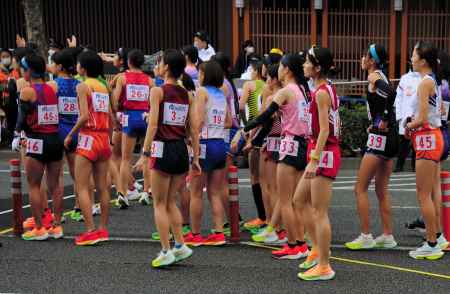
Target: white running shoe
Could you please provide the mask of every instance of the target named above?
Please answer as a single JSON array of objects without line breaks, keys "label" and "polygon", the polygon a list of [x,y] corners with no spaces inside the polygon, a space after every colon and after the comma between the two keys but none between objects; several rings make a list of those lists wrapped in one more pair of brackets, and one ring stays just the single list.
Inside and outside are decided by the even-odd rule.
[{"label": "white running shoe", "polygon": [[152,201],[152,199],[150,197],[148,192],[141,192],[140,195],[140,197],[138,202],[142,205],[146,206],[147,204],[147,206],[151,205]]},{"label": "white running shoe", "polygon": [[350,242],[345,243],[346,248],[353,250],[373,249],[376,245],[376,243],[373,238],[372,234],[368,234],[368,235],[361,233],[356,239]]},{"label": "white running shoe", "polygon": [[440,248],[443,250],[447,249],[448,246],[449,248],[449,243],[446,239],[443,233],[442,232],[439,238],[437,238],[437,242]]},{"label": "white running shoe", "polygon": [[119,208],[122,209],[126,209],[130,206],[127,197],[120,194],[118,194],[117,201],[119,205]]},{"label": "white running shoe", "polygon": [[175,257],[175,262],[179,262],[188,258],[193,254],[193,250],[188,247],[184,244],[178,249],[174,247],[172,250],[172,252]]},{"label": "white running shoe", "polygon": [[133,190],[127,190],[127,199],[130,201],[136,201],[140,199],[140,194],[138,190],[139,189],[135,189]]},{"label": "white running shoe", "polygon": [[397,243],[394,238],[393,235],[388,235],[382,234],[374,240],[377,248],[384,248],[389,249],[393,248],[397,246]]},{"label": "white running shoe", "polygon": [[136,181],[135,181],[133,185],[138,191],[142,191],[143,189],[143,185]]},{"label": "white running shoe", "polygon": [[444,253],[438,245],[437,245],[433,247],[429,246],[428,242],[424,242],[422,246],[413,251],[409,251],[409,256],[415,259],[421,259],[436,260],[441,258],[444,254]]},{"label": "white running shoe", "polygon": [[95,203],[92,207],[92,215],[94,216],[99,215],[101,214],[101,210],[99,205],[95,205]]},{"label": "white running shoe", "polygon": [[176,260],[175,256],[174,255],[171,250],[169,250],[165,253],[162,251],[159,253],[156,259],[152,260],[152,267],[158,268],[159,267],[167,266],[174,263]]}]

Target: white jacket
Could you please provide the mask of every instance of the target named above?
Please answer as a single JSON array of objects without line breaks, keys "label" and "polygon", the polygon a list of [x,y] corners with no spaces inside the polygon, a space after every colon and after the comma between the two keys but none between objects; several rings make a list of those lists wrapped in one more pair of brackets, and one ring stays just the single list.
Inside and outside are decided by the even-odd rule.
[{"label": "white jacket", "polygon": [[216,53],[213,47],[209,44],[208,43],[208,47],[205,49],[199,49],[198,52],[199,58],[204,62],[206,62],[210,60],[212,56],[214,56]]},{"label": "white jacket", "polygon": [[410,71],[402,76],[400,80],[399,84],[397,88],[397,93],[395,102],[396,114],[396,120],[399,121],[399,134],[404,136],[405,132],[403,125],[407,117],[412,117],[413,113],[412,103],[416,97],[417,93],[417,88],[421,80],[420,74],[416,72]]}]

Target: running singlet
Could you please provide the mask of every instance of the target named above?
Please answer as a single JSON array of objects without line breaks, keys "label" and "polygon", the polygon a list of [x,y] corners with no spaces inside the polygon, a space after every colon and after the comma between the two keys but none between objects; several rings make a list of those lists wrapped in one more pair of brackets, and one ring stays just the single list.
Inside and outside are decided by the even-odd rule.
[{"label": "running singlet", "polygon": [[109,132],[109,122],[110,116],[109,111],[110,103],[108,91],[106,86],[98,80],[91,78],[86,78],[85,83],[90,87],[91,93],[87,97],[88,106],[89,114],[89,118],[87,122],[84,127],[82,127],[81,131],[94,131]]},{"label": "running singlet", "polygon": [[251,92],[249,97],[247,103],[249,114],[248,121],[252,120],[257,117],[259,110],[259,106],[260,102],[259,100],[263,90],[264,85],[264,81],[260,80],[256,80],[255,83],[255,91]]},{"label": "running singlet", "polygon": [[[422,128],[437,128],[441,126],[441,106],[442,100],[440,88],[438,86],[434,76],[429,75],[425,75],[422,80],[430,79],[434,82],[435,86],[435,94],[429,97],[428,102],[428,112],[427,121]],[[412,107],[414,116],[418,118],[419,112],[419,104],[417,95],[412,102]]]},{"label": "running singlet", "polygon": [[226,116],[227,108],[227,104],[226,99],[222,91],[215,87],[209,86],[204,87],[208,93],[208,103],[207,101],[204,123],[200,137],[202,139],[224,139],[224,127]]},{"label": "running singlet", "polygon": [[125,86],[122,90],[120,101],[123,101],[123,108],[126,110],[134,110],[149,111],[149,98],[150,92],[149,81],[149,77],[145,74],[141,72],[131,72],[129,71],[124,73]]},{"label": "running singlet", "polygon": [[232,119],[232,127],[235,128],[239,128],[239,119],[237,110],[239,107],[238,100],[234,93],[233,88],[231,84],[228,79],[224,79],[224,83],[227,89],[228,93],[226,97],[227,103]]},{"label": "running singlet", "polygon": [[308,132],[308,122],[309,118],[308,113],[308,101],[307,101],[303,91],[300,90],[299,86],[293,83],[290,83],[285,87],[294,93],[296,99],[290,103],[286,104],[280,106],[281,116],[281,129],[282,127],[281,135],[284,136],[288,135],[293,136],[306,136]]},{"label": "running singlet", "polygon": [[58,131],[59,116],[58,115],[58,100],[54,91],[49,85],[40,83],[38,84],[32,84],[37,99],[31,103],[32,108],[31,112],[27,115],[26,120],[28,126],[33,133],[41,133],[48,134],[57,133]]},{"label": "running singlet", "polygon": [[72,78],[57,78],[53,81],[55,81],[58,89],[56,94],[58,98],[58,103],[59,119],[60,123],[71,125],[75,125],[77,121],[79,112],[78,105],[76,89],[77,85],[81,82],[79,80]]},{"label": "running singlet", "polygon": [[[388,95],[379,89],[376,89],[375,92],[369,83],[368,89],[367,96],[368,119],[371,120],[374,126],[378,126],[378,125],[382,118],[385,111],[386,103],[387,98],[388,100]],[[381,70],[374,71],[381,76],[382,80],[389,84],[389,81],[385,75]],[[390,123],[395,121],[395,116],[388,118]],[[388,110],[391,113],[395,113]]]}]

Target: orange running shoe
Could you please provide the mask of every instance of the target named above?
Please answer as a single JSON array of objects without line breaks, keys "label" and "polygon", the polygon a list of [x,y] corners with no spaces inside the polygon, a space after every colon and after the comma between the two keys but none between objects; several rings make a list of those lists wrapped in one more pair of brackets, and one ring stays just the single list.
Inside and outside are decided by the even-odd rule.
[{"label": "orange running shoe", "polygon": [[312,248],[308,256],[304,262],[299,265],[299,268],[302,269],[307,270],[317,265],[318,263],[318,251],[314,248]]},{"label": "orange running shoe", "polygon": [[52,226],[48,231],[49,236],[55,239],[58,239],[63,238],[64,235],[62,226],[60,225],[58,226]]},{"label": "orange running shoe", "polygon": [[[45,209],[41,219],[43,227],[45,227],[47,230],[51,228],[54,218],[52,214],[50,209]],[[36,226],[34,217],[29,217],[23,222],[23,226],[25,230],[33,230],[35,227]]]},{"label": "orange running shoe", "polygon": [[303,273],[299,273],[298,276],[300,279],[308,281],[329,280],[333,279],[335,277],[335,273],[329,265],[322,267],[320,265],[316,265],[316,266]]},{"label": "orange running shoe", "polygon": [[256,228],[259,228],[265,224],[266,224],[265,221],[264,221],[259,218],[256,218],[252,220],[247,222],[244,224],[244,228],[248,230]]},{"label": "orange running shoe", "polygon": [[35,228],[22,234],[22,239],[28,241],[40,241],[47,240],[49,236],[48,231],[43,227],[42,227],[39,229]]}]

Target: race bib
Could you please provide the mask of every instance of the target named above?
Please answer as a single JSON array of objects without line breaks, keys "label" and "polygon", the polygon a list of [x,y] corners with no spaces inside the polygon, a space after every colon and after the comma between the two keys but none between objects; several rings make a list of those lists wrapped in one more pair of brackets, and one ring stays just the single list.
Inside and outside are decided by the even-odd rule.
[{"label": "race bib", "polygon": [[38,105],[38,124],[41,125],[58,124],[59,120],[58,115],[58,106],[56,105]]},{"label": "race bib", "polygon": [[231,140],[230,135],[230,129],[224,129],[224,142],[226,143],[230,143]]},{"label": "race bib", "polygon": [[298,110],[299,120],[306,122],[309,122],[309,109],[308,104],[306,101],[302,100],[303,101],[298,101]]},{"label": "race bib", "polygon": [[184,126],[187,118],[188,113],[189,105],[185,104],[181,104],[165,102],[164,105],[163,123],[167,125],[182,126]]},{"label": "race bib", "polygon": [[59,97],[58,104],[59,113],[62,114],[66,114],[71,115],[78,114],[79,110],[78,109],[78,104],[77,97]]},{"label": "race bib", "polygon": [[200,144],[200,150],[199,159],[206,159],[206,144]]},{"label": "race bib", "polygon": [[386,143],[386,136],[378,135],[370,133],[369,134],[369,135],[367,143],[367,147],[372,149],[375,150],[381,151],[385,151]]},{"label": "race bib", "polygon": [[415,139],[416,146],[416,150],[419,151],[432,151],[436,149],[436,138],[435,134],[432,134],[428,135],[417,135]]},{"label": "race bib", "polygon": [[312,113],[308,113],[308,135],[312,136],[311,135],[313,134],[312,127]]},{"label": "race bib", "polygon": [[158,141],[154,141],[152,142],[151,151],[151,157],[156,158],[162,158],[163,156],[164,142]]},{"label": "race bib", "polygon": [[213,108],[208,114],[208,127],[216,128],[220,128],[224,126],[225,123],[226,111],[227,110],[223,109]]},{"label": "race bib", "polygon": [[92,94],[92,98],[93,106],[95,112],[103,112],[108,113],[109,111],[109,95],[104,93],[97,92],[93,92]]},{"label": "race bib", "polygon": [[80,149],[89,151],[92,150],[93,141],[94,141],[93,137],[88,135],[82,134],[80,134],[78,139],[78,143],[77,147]]},{"label": "race bib", "polygon": [[26,148],[26,153],[37,154],[43,154],[43,140],[41,139],[33,139],[29,138],[27,139]]},{"label": "race bib", "polygon": [[283,139],[282,138],[279,149],[280,154],[287,155],[295,157],[297,157],[299,145],[299,142],[294,140],[291,138],[287,137]]},{"label": "race bib", "polygon": [[128,84],[126,87],[126,94],[127,100],[132,101],[137,101],[141,102],[148,101],[149,93],[149,86],[147,85],[142,85]]},{"label": "race bib", "polygon": [[121,119],[121,123],[122,127],[128,127],[128,120],[129,116],[124,114],[122,114]]},{"label": "race bib", "polygon": [[447,121],[448,119],[448,115],[450,106],[450,102],[446,101],[441,102],[443,103],[442,107],[441,116],[441,120],[443,121]]},{"label": "race bib", "polygon": [[334,155],[332,151],[322,151],[320,157],[319,164],[318,162],[318,167],[323,168],[329,168],[329,169],[333,168],[334,164]]},{"label": "race bib", "polygon": [[335,111],[331,110],[330,109],[329,119],[332,124],[333,124],[333,128],[334,134],[336,137],[340,137],[340,118],[338,110]]},{"label": "race bib", "polygon": [[272,152],[278,152],[280,148],[280,138],[274,137],[268,137],[267,140],[266,147],[267,151]]}]

